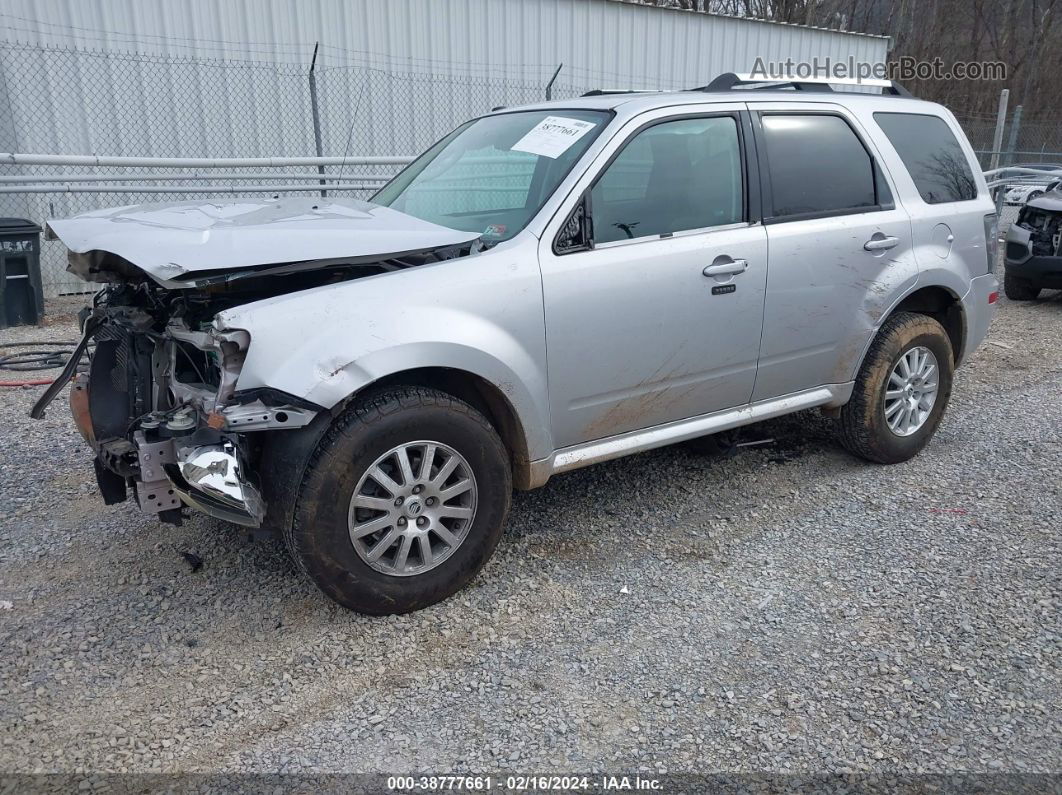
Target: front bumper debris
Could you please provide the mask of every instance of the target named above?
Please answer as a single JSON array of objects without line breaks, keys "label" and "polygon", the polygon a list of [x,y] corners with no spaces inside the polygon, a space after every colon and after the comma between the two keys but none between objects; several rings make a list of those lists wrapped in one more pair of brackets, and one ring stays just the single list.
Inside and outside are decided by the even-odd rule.
[{"label": "front bumper debris", "polygon": [[265,513],[265,506],[258,488],[248,477],[234,439],[227,438],[208,428],[189,435],[149,442],[142,430],[134,434],[140,477],[135,480],[135,494],[141,509],[149,513],[160,513],[180,508],[182,503],[221,519],[253,527],[260,526]]},{"label": "front bumper debris", "polygon": [[[169,522],[179,522],[186,506],[237,524],[261,528],[267,509],[255,472],[262,432],[305,427],[319,414],[320,406],[266,388],[237,393],[236,383],[249,340],[246,331],[209,328],[197,331],[171,319],[163,325],[128,307],[110,309],[97,308],[86,321],[83,338],[64,373],[33,408],[32,415],[39,418],[63,386],[70,384],[70,408],[76,427],[96,454],[95,471],[106,504],[125,501],[131,491],[141,510]],[[87,369],[79,364],[93,341]]]},{"label": "front bumper debris", "polygon": [[260,526],[265,514],[265,505],[259,490],[246,475],[236,444],[231,439],[223,439],[216,443],[200,444],[192,438],[187,446],[175,444],[176,465],[163,466],[171,484],[183,502],[210,515],[239,524],[255,527]]}]

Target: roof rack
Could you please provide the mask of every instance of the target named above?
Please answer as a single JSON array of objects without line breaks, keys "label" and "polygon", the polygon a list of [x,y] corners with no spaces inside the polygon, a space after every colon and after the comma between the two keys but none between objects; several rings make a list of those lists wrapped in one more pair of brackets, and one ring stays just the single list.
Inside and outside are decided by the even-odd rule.
[{"label": "roof rack", "polygon": [[896,81],[868,78],[864,79],[850,78],[817,77],[799,78],[768,78],[755,77],[750,74],[741,74],[730,72],[719,75],[708,84],[689,90],[705,92],[727,91],[737,87],[752,89],[791,89],[799,91],[824,92],[833,92],[831,85],[843,85],[881,87],[883,95],[912,97],[911,93]]},{"label": "roof rack", "polygon": [[595,89],[586,92],[581,95],[581,97],[587,97],[613,95],[624,94],[649,93],[654,93],[647,90],[621,89]]}]

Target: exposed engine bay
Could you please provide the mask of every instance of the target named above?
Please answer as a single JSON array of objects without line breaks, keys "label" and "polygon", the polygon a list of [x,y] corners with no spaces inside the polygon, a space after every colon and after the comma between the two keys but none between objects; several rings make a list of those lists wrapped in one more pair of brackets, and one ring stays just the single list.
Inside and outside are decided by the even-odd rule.
[{"label": "exposed engine bay", "polygon": [[1026,205],[1020,212],[1017,222],[1018,226],[1030,231],[1029,242],[1033,256],[1062,256],[1062,212],[1055,212],[1034,206]]},{"label": "exposed engine bay", "polygon": [[[95,468],[100,489],[108,505],[126,500],[131,490],[141,509],[166,521],[179,521],[182,504],[190,504],[220,518],[257,527],[266,510],[250,467],[256,449],[251,432],[279,428],[298,428],[310,422],[321,408],[297,398],[261,390],[237,394],[236,383],[250,336],[244,331],[217,328],[211,319],[235,297],[217,298],[204,293],[168,291],[143,282],[111,284],[96,295],[91,311],[83,313],[83,340],[70,362],[76,368],[90,342],[94,343],[87,370],[71,373],[70,406],[77,428],[96,453]],[[33,409],[32,416],[39,417],[59,389],[48,391]],[[65,372],[55,384],[65,385]]]},{"label": "exposed engine bay", "polygon": [[[224,310],[277,296],[468,255],[479,245],[467,235],[361,202],[308,205],[304,199],[253,205],[241,215],[256,217],[244,225],[292,221],[296,231],[285,235],[286,246],[275,245],[265,262],[240,261],[235,267],[223,267],[231,223],[218,230],[219,218],[211,216],[206,234],[198,218],[203,206],[136,207],[98,217],[82,216],[50,223],[48,232],[69,246],[70,270],[87,280],[107,283],[81,315],[83,337],[66,368],[36,404],[30,414],[36,419],[69,383],[70,405],[77,428],[94,451],[97,481],[107,505],[124,501],[132,494],[143,511],[177,524],[186,505],[226,520],[253,527],[261,526],[267,510],[258,475],[262,445],[269,432],[304,428],[325,409],[307,400],[267,388],[240,390],[237,383],[251,338],[247,330],[221,327],[216,315]],[[409,227],[400,247],[380,236],[359,241],[355,222],[362,217],[378,225],[381,217],[399,230]],[[160,261],[153,240],[161,228],[173,238],[173,249],[183,251],[182,263]],[[342,244],[351,254],[312,260],[292,258],[295,251],[330,254]],[[123,224],[115,246],[108,243],[114,223]],[[337,219],[346,225],[344,239],[332,236]]]}]

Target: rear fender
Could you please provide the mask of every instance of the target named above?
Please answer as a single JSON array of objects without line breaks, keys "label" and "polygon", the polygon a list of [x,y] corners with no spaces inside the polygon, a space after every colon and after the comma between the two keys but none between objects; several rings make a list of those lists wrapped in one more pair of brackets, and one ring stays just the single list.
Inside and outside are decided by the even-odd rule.
[{"label": "rear fender", "polygon": [[[965,310],[961,300],[957,297],[964,294],[971,288],[968,283],[964,284],[953,272],[943,269],[929,269],[920,273],[917,281],[909,283],[894,296],[880,316],[869,335],[865,340],[861,351],[849,376],[849,381],[856,378],[871,344],[886,321],[906,299],[921,289],[932,286],[938,286],[944,289],[949,293],[959,302],[959,306]],[[955,287],[961,287],[961,292],[957,291]]]}]

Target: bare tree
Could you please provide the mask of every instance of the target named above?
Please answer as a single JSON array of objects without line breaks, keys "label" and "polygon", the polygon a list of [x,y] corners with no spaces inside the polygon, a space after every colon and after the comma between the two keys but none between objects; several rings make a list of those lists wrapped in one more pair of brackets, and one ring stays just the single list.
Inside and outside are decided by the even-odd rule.
[{"label": "bare tree", "polygon": [[1010,88],[1012,105],[1023,104],[1027,118],[1061,115],[1062,81],[1055,79],[1062,64],[1062,32],[1057,21],[1059,0],[630,0],[650,5],[890,36],[890,61],[906,56],[927,63],[939,58],[945,69],[960,61],[997,61],[1007,65],[1006,80],[913,79],[907,86],[920,96],[949,105],[958,112],[975,116],[994,112],[1001,88]]}]

